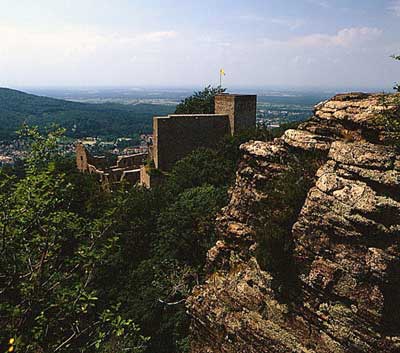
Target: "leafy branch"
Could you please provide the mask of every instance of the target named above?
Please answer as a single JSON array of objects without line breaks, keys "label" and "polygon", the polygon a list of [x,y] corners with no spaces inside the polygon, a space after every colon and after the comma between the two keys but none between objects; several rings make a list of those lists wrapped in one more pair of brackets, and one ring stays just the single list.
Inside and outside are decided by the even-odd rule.
[{"label": "leafy branch", "polygon": [[[398,82],[396,85],[395,83],[394,89],[399,92],[400,92],[400,85]],[[395,60],[399,60],[400,62],[400,55],[393,55],[390,57],[394,59]]]}]

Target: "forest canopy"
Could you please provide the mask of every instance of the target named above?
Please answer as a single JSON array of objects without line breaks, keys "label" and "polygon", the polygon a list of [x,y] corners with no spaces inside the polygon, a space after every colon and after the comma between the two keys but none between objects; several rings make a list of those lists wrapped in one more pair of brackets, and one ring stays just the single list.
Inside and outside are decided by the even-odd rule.
[{"label": "forest canopy", "polygon": [[204,267],[207,251],[216,241],[214,222],[217,212],[226,205],[228,198],[227,190],[233,179],[239,156],[238,146],[250,137],[272,138],[268,131],[258,130],[234,137],[227,137],[216,150],[200,149],[178,162],[161,187],[152,189],[122,187],[111,193],[104,193],[95,177],[77,172],[73,160],[58,154],[57,141],[63,134],[63,129],[56,129],[43,136],[38,128],[26,128],[22,135],[31,148],[23,170],[2,169],[0,177],[1,280],[0,285],[0,349],[6,350],[10,338],[18,350],[28,352],[148,352],[167,353],[188,351],[189,320],[185,312],[184,302],[194,285],[201,283],[204,277]]},{"label": "forest canopy", "polygon": [[42,129],[50,125],[55,124],[62,126],[66,129],[66,135],[75,138],[90,136],[97,137],[118,137],[152,132],[152,120],[154,115],[166,115],[173,112],[174,106],[150,104],[124,105],[111,103],[101,104],[93,104],[81,103],[33,95],[10,89],[0,88],[0,140],[9,140],[17,137],[16,132],[25,123],[32,126],[37,126]]}]

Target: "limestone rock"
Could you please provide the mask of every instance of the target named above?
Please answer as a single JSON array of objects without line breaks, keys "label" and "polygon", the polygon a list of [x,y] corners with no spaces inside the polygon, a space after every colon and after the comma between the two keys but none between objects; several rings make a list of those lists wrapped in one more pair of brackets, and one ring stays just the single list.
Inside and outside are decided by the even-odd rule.
[{"label": "limestone rock", "polygon": [[333,138],[320,135],[314,134],[308,131],[296,130],[288,129],[284,134],[282,138],[285,143],[291,146],[296,148],[300,148],[306,150],[329,150],[331,142],[333,141]]},{"label": "limestone rock", "polygon": [[[382,111],[382,100],[387,102],[385,109],[397,109],[393,103],[394,96],[373,95],[354,93],[337,96],[316,106],[315,115],[296,130],[287,130],[283,137],[271,142],[251,141],[241,146],[243,157],[238,169],[236,182],[231,191],[231,200],[216,220],[220,239],[208,253],[208,279],[203,285],[196,287],[187,301],[188,312],[192,320],[192,353],[209,352],[242,353],[351,353],[400,352],[400,153],[393,147],[383,145],[386,131],[376,121],[377,114]],[[315,184],[309,191],[301,211],[292,229],[296,270],[296,282],[289,300],[280,297],[279,279],[261,269],[254,255],[257,246],[253,221],[257,215],[252,211],[257,203],[268,198],[264,186],[280,176],[286,170],[288,157],[300,151],[325,151],[328,161],[317,171]]]}]

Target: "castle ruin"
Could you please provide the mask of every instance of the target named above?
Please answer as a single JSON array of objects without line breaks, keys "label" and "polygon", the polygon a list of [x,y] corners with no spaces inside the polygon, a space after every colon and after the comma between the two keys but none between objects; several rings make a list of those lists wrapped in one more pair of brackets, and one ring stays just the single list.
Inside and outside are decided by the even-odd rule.
[{"label": "castle ruin", "polygon": [[109,190],[112,185],[124,182],[134,185],[140,181],[140,167],[147,161],[148,153],[142,153],[118,157],[116,165],[109,167],[105,157],[92,156],[82,143],[78,142],[76,146],[76,161],[78,170],[85,173],[95,174],[99,176],[99,179],[104,189]]},{"label": "castle ruin", "polygon": [[103,186],[108,190],[115,183],[127,182],[132,185],[139,184],[149,188],[160,183],[162,178],[161,173],[154,173],[148,165],[152,163],[157,171],[164,172],[170,171],[176,162],[185,157],[193,151],[199,148],[214,148],[226,135],[234,135],[239,132],[256,127],[256,115],[257,95],[220,94],[215,97],[215,114],[203,114],[171,115],[153,118],[153,145],[149,147],[149,153],[144,153],[118,157],[117,165],[108,167],[104,157],[93,157],[86,149],[82,143],[78,143],[76,149],[76,164],[79,171],[97,174]]}]

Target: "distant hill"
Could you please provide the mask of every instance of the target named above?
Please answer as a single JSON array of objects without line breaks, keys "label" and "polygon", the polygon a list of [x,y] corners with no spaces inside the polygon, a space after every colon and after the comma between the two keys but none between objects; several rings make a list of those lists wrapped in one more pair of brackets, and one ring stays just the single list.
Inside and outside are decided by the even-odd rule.
[{"label": "distant hill", "polygon": [[91,104],[68,101],[29,94],[19,91],[6,88],[0,88],[0,140],[7,140],[16,136],[16,132],[24,122],[43,128],[55,123],[66,128],[68,136],[77,138],[87,136],[124,136],[146,132],[151,132],[152,122],[152,117],[156,115],[165,115],[173,112],[174,107],[164,105],[144,104],[133,105],[111,104]]}]

